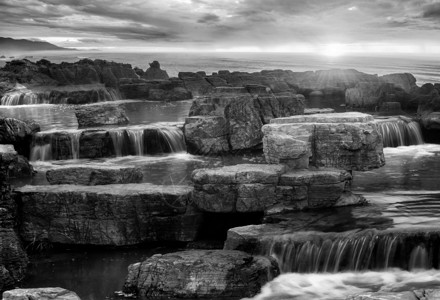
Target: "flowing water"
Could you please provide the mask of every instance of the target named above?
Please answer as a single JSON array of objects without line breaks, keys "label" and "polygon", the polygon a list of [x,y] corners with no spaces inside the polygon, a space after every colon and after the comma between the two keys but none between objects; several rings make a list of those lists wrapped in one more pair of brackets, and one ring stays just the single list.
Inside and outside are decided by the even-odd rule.
[{"label": "flowing water", "polygon": [[[366,172],[354,172],[353,191],[362,194],[371,204],[367,206],[339,208],[293,214],[281,222],[287,230],[281,235],[272,235],[262,243],[262,252],[277,258],[284,274],[267,284],[255,299],[342,299],[351,294],[366,291],[398,291],[416,288],[440,287],[440,219],[440,145],[423,144],[418,124],[401,116],[376,120],[385,142],[386,167]],[[195,168],[241,163],[256,163],[264,161],[262,156],[228,157],[210,158],[187,154],[175,122],[183,122],[189,111],[191,101],[168,103],[141,101],[117,101],[124,105],[130,120],[130,126],[122,128],[107,128],[114,147],[112,156],[96,159],[81,158],[81,137],[84,131],[78,130],[73,105],[55,105],[45,104],[18,106],[0,106],[0,115],[35,120],[42,126],[41,140],[35,142],[31,152],[34,167],[39,172],[32,179],[16,181],[14,185],[31,184],[47,184],[44,173],[48,169],[73,164],[133,165],[142,169],[145,182],[169,185],[190,183],[189,176]],[[412,72],[420,83],[440,81],[440,64],[436,61],[389,58],[378,59],[303,57],[288,55],[238,54],[116,54],[95,52],[75,55],[125,62],[145,68],[148,62],[158,59],[171,76],[176,76],[178,71],[193,71],[204,70],[209,73],[222,69],[249,71],[278,68],[299,71],[335,68],[355,68],[363,72],[382,74],[397,72]],[[22,287],[61,286],[75,291],[85,300],[112,298],[114,290],[121,289],[129,263],[140,261],[154,253],[164,253],[174,250],[163,248],[137,250],[52,252],[46,255],[32,257],[31,274]],[[146,128],[159,128],[156,136],[166,143],[167,152],[150,153]],[[4,104],[42,103],[37,96],[24,92],[24,96],[12,95],[4,99]],[[326,99],[328,104],[318,103],[319,99],[311,99],[312,106],[323,107],[330,105],[343,112],[343,99]],[[53,62],[76,61],[77,57],[67,56],[45,57]],[[58,155],[61,143],[66,150],[65,157]],[[64,140],[52,133],[65,132]],[[34,60],[42,58],[35,55]]]}]

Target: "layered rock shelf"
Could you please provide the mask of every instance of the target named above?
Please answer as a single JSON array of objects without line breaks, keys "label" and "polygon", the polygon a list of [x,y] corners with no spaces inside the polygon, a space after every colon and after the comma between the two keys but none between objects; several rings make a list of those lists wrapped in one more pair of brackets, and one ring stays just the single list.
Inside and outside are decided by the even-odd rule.
[{"label": "layered rock shelf", "polygon": [[[200,169],[193,172],[192,177],[195,187],[193,199],[196,206],[202,211],[220,213],[236,213],[263,212],[267,215],[281,212],[302,210],[308,208],[319,208],[362,203],[364,198],[352,194],[349,189],[352,176],[346,171],[324,169],[314,170],[305,170],[286,172],[287,168],[282,165],[248,164],[237,165],[213,169]],[[346,202],[350,198],[350,202]]]},{"label": "layered rock shelf", "polygon": [[96,164],[98,165],[89,165],[85,166],[81,165],[70,165],[66,167],[62,167],[48,170],[46,174],[47,181],[52,185],[68,184],[81,185],[96,185],[117,184],[138,183],[142,181],[143,175],[140,168],[115,166],[105,166]]},{"label": "layered rock shelf", "polygon": [[264,135],[263,144],[266,161],[270,163],[286,163],[291,169],[306,168],[310,165],[316,167],[327,167],[348,170],[365,170],[382,167],[385,163],[382,137],[378,132],[372,116],[366,114],[353,112],[351,113],[336,113],[295,116],[270,120],[271,124],[264,125],[262,129]]},{"label": "layered rock shelf", "polygon": [[259,292],[262,286],[280,273],[275,261],[269,257],[253,256],[240,251],[204,250],[193,250],[153,256],[144,261],[129,266],[129,272],[124,287],[125,293],[134,293],[139,296],[144,296],[150,298],[223,298],[227,297],[238,298],[252,296]]},{"label": "layered rock shelf", "polygon": [[188,205],[193,188],[185,186],[158,186],[147,183],[143,184],[118,184],[95,186],[65,185],[27,186],[16,189],[16,200],[22,210],[20,232],[22,239],[26,242],[45,242],[65,244],[108,245],[132,245],[150,241],[192,241],[196,237],[200,216]]}]

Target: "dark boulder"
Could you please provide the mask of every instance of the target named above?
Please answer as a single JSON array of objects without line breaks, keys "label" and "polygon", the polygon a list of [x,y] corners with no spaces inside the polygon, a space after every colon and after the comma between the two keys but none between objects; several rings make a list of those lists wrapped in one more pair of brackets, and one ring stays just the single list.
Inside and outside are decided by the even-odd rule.
[{"label": "dark boulder", "polygon": [[166,71],[161,69],[160,67],[160,63],[158,61],[154,61],[148,65],[150,65],[150,67],[140,76],[143,78],[149,80],[157,80],[157,79],[161,80],[165,80],[169,79],[169,77]]},{"label": "dark boulder", "polygon": [[118,105],[87,105],[76,109],[75,114],[77,118],[79,128],[89,127],[93,127],[109,125],[125,125],[129,123],[129,120],[122,106]]}]

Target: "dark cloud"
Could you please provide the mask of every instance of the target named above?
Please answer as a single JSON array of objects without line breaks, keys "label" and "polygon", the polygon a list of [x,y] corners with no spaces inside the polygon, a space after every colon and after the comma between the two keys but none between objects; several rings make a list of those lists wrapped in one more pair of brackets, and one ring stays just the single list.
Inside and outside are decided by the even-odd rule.
[{"label": "dark cloud", "polygon": [[426,18],[439,18],[440,16],[440,3],[432,3],[434,4],[426,5],[423,9],[423,17]]},{"label": "dark cloud", "polygon": [[209,13],[207,14],[206,14],[197,21],[199,23],[215,23],[220,21],[220,17],[214,14]]}]

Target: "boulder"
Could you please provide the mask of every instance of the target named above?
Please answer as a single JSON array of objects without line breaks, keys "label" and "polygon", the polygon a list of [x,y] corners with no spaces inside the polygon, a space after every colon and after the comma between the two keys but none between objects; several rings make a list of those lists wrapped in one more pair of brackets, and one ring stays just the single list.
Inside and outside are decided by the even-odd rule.
[{"label": "boulder", "polygon": [[353,113],[337,113],[295,116],[283,118],[272,119],[270,124],[264,125],[262,129],[264,134],[263,143],[263,149],[268,163],[285,163],[293,169],[307,167],[306,156],[310,157],[309,162],[311,166],[318,167],[336,168],[346,170],[366,170],[383,166],[385,163],[383,151],[383,141],[372,116],[365,114],[351,112]]},{"label": "boulder", "polygon": [[70,166],[53,169],[49,169],[46,173],[47,181],[51,184],[65,184],[88,185],[124,184],[129,183],[138,183],[142,181],[143,175],[139,168],[129,167],[93,165],[82,166],[78,165],[68,165]]},{"label": "boulder", "polygon": [[394,84],[396,86],[402,88],[405,92],[409,93],[417,87],[416,83],[416,79],[412,74],[408,73],[392,73],[394,74],[390,74],[384,75],[379,77],[381,81],[388,83]]},{"label": "boulder", "polygon": [[93,127],[109,125],[124,125],[130,123],[124,109],[118,105],[87,105],[76,109],[75,114],[77,118],[79,128],[89,127]]},{"label": "boulder", "polygon": [[436,112],[427,113],[423,114],[421,118],[421,123],[425,129],[430,130],[436,130],[436,131],[440,130],[440,111]]},{"label": "boulder", "polygon": [[263,285],[271,280],[279,274],[279,270],[275,261],[271,257],[254,256],[238,251],[212,250],[192,250],[159,255],[155,255],[142,262],[136,263],[129,266],[129,273],[126,279],[123,291],[127,293],[134,293],[141,297],[156,298],[233,298],[251,297],[258,293]]},{"label": "boulder", "polygon": [[206,154],[226,152],[229,151],[229,146],[227,136],[228,132],[225,118],[220,116],[196,116],[186,118],[184,127],[184,131],[188,152],[195,154]]},{"label": "boulder", "polygon": [[305,115],[318,114],[323,113],[327,114],[329,113],[333,113],[336,111],[332,108],[306,108],[304,109],[304,113]]},{"label": "boulder", "polygon": [[13,145],[0,145],[0,167],[4,170],[6,170],[7,176],[9,178],[13,178],[28,177],[33,175],[34,171],[32,165],[30,165],[28,160],[22,155],[18,155],[15,150]]},{"label": "boulder", "polygon": [[160,67],[160,63],[157,61],[152,61],[154,62],[150,63],[149,64],[150,67],[143,73],[141,77],[146,79],[149,80],[155,80],[160,79],[165,80],[169,79],[169,77],[166,71],[161,69]]},{"label": "boulder", "polygon": [[12,144],[17,152],[25,157],[29,157],[29,146],[32,140],[32,135],[40,130],[40,126],[32,121],[22,121],[17,119],[11,118],[0,118],[0,144]]},{"label": "boulder", "polygon": [[117,184],[94,186],[66,185],[26,186],[16,189],[16,201],[21,202],[22,220],[20,227],[20,235],[25,242],[44,242],[64,244],[91,245],[113,245],[118,246],[139,244],[144,242],[163,241],[194,241],[202,217],[189,207],[189,201],[193,188],[186,186],[160,186],[144,183],[146,184]]},{"label": "boulder", "polygon": [[30,299],[35,300],[44,300],[48,299],[55,300],[81,300],[78,295],[74,292],[62,288],[56,287],[46,287],[48,288],[43,288],[17,289],[5,291],[2,296],[2,300],[26,300]]},{"label": "boulder", "polygon": [[205,95],[206,94],[211,93],[214,87],[207,81],[204,77],[197,73],[187,72],[179,72],[178,76],[180,80],[182,80],[184,84],[184,87],[192,93],[192,95],[197,96]]}]

